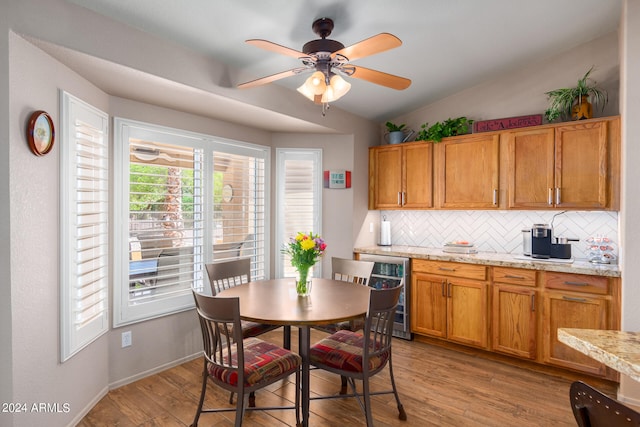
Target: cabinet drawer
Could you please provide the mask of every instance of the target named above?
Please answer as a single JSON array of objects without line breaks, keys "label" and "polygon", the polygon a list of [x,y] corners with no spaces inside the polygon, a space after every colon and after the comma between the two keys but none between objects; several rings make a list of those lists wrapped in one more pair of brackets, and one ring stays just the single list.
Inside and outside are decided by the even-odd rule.
[{"label": "cabinet drawer", "polygon": [[427,273],[479,280],[486,280],[486,267],[479,265],[458,263],[441,261],[431,261],[415,259],[412,262],[412,270]]},{"label": "cabinet drawer", "polygon": [[493,281],[495,282],[536,287],[536,271],[534,270],[499,267],[493,267]]},{"label": "cabinet drawer", "polygon": [[609,293],[608,278],[599,276],[560,273],[546,272],[546,288],[580,292],[605,295]]}]

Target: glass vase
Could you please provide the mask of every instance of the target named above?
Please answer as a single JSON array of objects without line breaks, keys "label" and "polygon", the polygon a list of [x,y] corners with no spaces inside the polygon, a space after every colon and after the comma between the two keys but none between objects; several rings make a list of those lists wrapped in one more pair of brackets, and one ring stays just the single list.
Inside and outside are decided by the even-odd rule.
[{"label": "glass vase", "polygon": [[299,296],[309,296],[311,293],[312,280],[308,280],[309,267],[298,267],[297,270],[296,291]]}]

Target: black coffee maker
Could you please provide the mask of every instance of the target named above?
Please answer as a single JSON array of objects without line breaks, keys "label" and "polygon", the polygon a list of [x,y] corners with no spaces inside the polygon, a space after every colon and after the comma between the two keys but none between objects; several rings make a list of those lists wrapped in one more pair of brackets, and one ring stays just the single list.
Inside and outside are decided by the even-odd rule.
[{"label": "black coffee maker", "polygon": [[531,257],[538,259],[547,259],[551,258],[560,259],[571,259],[571,245],[568,241],[578,241],[578,239],[562,238],[555,238],[556,242],[553,244],[552,228],[547,224],[535,224],[531,230]]},{"label": "black coffee maker", "polygon": [[531,257],[539,259],[548,259],[551,257],[552,237],[552,232],[551,227],[547,224],[534,224],[531,233]]}]

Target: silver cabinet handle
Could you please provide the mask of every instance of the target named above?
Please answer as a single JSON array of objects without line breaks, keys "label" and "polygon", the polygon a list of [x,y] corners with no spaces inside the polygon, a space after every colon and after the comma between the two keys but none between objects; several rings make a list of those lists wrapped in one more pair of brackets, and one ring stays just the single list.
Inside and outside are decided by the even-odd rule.
[{"label": "silver cabinet handle", "polygon": [[443,280],[441,284],[442,286],[442,296],[445,297],[447,296],[445,292],[445,290],[446,280]]},{"label": "silver cabinet handle", "polygon": [[493,204],[494,206],[498,204],[498,189],[494,189],[493,192]]},{"label": "silver cabinet handle", "polygon": [[523,276],[519,276],[508,274],[507,275],[506,273],[505,278],[517,279],[519,280],[523,280],[526,278]]},{"label": "silver cabinet handle", "polygon": [[401,197],[402,203],[401,203],[403,207],[406,203],[406,192],[401,192]]},{"label": "silver cabinet handle", "polygon": [[439,270],[444,271],[454,272],[456,271],[455,268],[439,267],[438,268]]},{"label": "silver cabinet handle", "polygon": [[556,188],[556,205],[560,205],[561,203],[561,190],[558,186],[558,188]]},{"label": "silver cabinet handle", "polygon": [[535,295],[531,295],[531,311],[534,312],[535,312]]},{"label": "silver cabinet handle", "polygon": [[589,286],[589,283],[585,282],[580,282],[564,281],[564,284],[574,286]]},{"label": "silver cabinet handle", "polygon": [[553,188],[549,188],[548,191],[548,205],[553,205]]},{"label": "silver cabinet handle", "polygon": [[401,205],[401,192],[398,192],[397,195],[397,203],[400,207]]},{"label": "silver cabinet handle", "polygon": [[571,297],[566,296],[562,296],[563,299],[569,301],[583,302],[587,302],[587,300],[583,298]]}]

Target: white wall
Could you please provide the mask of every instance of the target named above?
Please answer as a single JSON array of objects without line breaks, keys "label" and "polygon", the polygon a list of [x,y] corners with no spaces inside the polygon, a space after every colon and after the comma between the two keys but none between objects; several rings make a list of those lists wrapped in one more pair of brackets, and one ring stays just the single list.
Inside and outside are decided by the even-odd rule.
[{"label": "white wall", "polygon": [[609,102],[604,111],[594,110],[594,116],[599,117],[619,114],[618,98],[619,76],[618,33],[614,32],[595,40],[588,42],[560,55],[552,57],[545,61],[530,64],[522,69],[508,72],[498,75],[492,80],[468,89],[402,116],[393,119],[393,123],[403,123],[415,130],[420,130],[420,126],[426,122],[432,124],[438,121],[465,116],[470,119],[483,120],[533,114],[543,114],[548,105],[548,101],[545,92],[562,87],[570,87],[594,65],[594,70],[590,75],[609,94]]},{"label": "white wall", "polygon": [[[638,219],[640,212],[640,200],[638,196],[640,177],[638,162],[640,158],[640,147],[638,143],[640,132],[640,65],[640,0],[625,0],[623,9],[621,39],[621,89],[622,131],[623,146],[622,155],[622,168],[623,174],[621,218],[622,242],[624,249],[622,264],[623,290],[622,321],[622,329],[628,331],[640,331],[640,312],[637,307],[640,302],[640,265],[637,261],[640,257],[640,223]],[[624,375],[621,379],[619,398],[640,407],[640,384]]]},{"label": "white wall", "polygon": [[[74,414],[106,391],[108,383],[108,342],[104,336],[64,364],[59,364],[59,258],[58,228],[59,224],[59,104],[58,88],[63,88],[103,110],[108,109],[108,97],[91,85],[15,34],[9,34],[9,48],[10,88],[9,101],[10,115],[8,144],[10,148],[9,158],[10,164],[6,178],[10,183],[8,202],[9,210],[11,256],[11,320],[13,337],[10,345],[12,361],[12,397],[4,402],[71,404],[71,412],[55,414],[30,413],[15,415],[14,425],[64,425],[70,422]],[[26,143],[25,126],[31,113],[39,108],[50,113],[58,131],[54,148],[51,153],[43,157],[33,156]],[[69,381],[80,377],[83,381]]]}]

